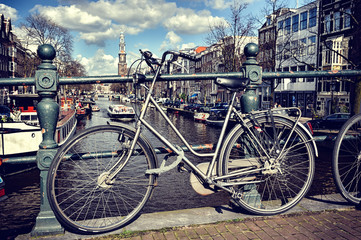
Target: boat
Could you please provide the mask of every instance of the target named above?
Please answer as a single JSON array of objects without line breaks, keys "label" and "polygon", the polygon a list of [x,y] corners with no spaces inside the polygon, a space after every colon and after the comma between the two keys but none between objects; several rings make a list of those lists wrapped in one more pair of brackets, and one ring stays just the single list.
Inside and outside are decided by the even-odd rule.
[{"label": "boat", "polygon": [[97,105],[93,105],[92,108],[92,112],[99,112],[100,110],[100,109]]},{"label": "boat", "polygon": [[112,104],[108,107],[107,112],[108,110],[108,115],[112,118],[128,118],[133,119],[135,116],[135,112],[133,108],[133,107],[120,104]]},{"label": "boat", "polygon": [[196,121],[205,122],[208,118],[210,115],[209,113],[197,112],[195,112],[194,115],[194,121]]},{"label": "boat", "polygon": [[[36,153],[42,140],[42,133],[35,108],[37,103],[40,99],[37,94],[20,94],[17,96],[9,96],[14,109],[10,118],[6,121],[2,121],[0,125],[0,158],[22,155],[30,155]],[[61,109],[58,120],[54,139],[58,144],[60,146],[75,133],[77,121],[76,118],[76,111],[73,109]],[[24,101],[25,101],[24,105],[18,105]]]},{"label": "boat", "polygon": [[0,202],[8,198],[5,193],[5,184],[1,176],[0,177]]},{"label": "boat", "polygon": [[217,116],[215,115],[210,115],[205,121],[207,125],[218,127],[222,127],[224,123],[225,119]]}]

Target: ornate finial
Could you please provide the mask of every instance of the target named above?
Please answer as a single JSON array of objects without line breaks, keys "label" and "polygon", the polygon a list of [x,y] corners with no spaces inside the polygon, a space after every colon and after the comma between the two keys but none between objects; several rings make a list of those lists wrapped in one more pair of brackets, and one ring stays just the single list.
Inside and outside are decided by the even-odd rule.
[{"label": "ornate finial", "polygon": [[55,57],[56,56],[56,52],[53,46],[49,44],[43,44],[38,47],[37,52],[38,56],[44,61],[45,60],[52,61]]},{"label": "ornate finial", "polygon": [[55,67],[52,63],[56,55],[56,52],[53,46],[49,44],[43,44],[38,47],[37,52],[37,53],[41,60],[42,58],[42,62],[38,67],[38,69],[47,69],[56,70],[56,65]]},{"label": "ornate finial", "polygon": [[258,45],[254,43],[249,43],[245,46],[244,50],[244,54],[245,54],[247,58],[251,58],[249,57],[255,58],[257,55],[259,51]]}]

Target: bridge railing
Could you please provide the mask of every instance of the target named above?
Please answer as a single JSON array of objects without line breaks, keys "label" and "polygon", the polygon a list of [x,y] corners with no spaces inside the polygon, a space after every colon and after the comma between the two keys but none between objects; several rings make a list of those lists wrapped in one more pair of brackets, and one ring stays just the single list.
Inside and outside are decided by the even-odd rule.
[{"label": "bridge railing", "polygon": [[[34,78],[12,78],[0,79],[0,86],[34,86],[41,99],[37,106],[37,112],[43,135],[43,139],[39,146],[36,158],[28,157],[8,159],[9,163],[22,162],[24,163],[36,161],[37,165],[40,170],[40,181],[41,201],[40,212],[37,217],[35,226],[32,232],[33,236],[49,235],[63,233],[63,229],[56,219],[49,205],[45,187],[49,167],[58,149],[58,144],[54,141],[54,137],[59,111],[59,106],[54,100],[60,85],[79,84],[120,83],[133,82],[132,77],[110,76],[69,77],[59,77],[56,68],[53,63],[56,53],[52,46],[46,44],[38,47],[38,54],[42,61],[37,70]],[[254,89],[261,84],[263,79],[291,78],[300,77],[306,78],[317,77],[346,77],[361,76],[361,70],[327,71],[287,72],[266,72],[262,73],[261,67],[257,64],[256,57],[258,52],[258,48],[256,44],[248,44],[245,48],[246,61],[241,68],[239,72],[227,73],[208,73],[184,74],[162,75],[159,81],[176,81],[213,80],[219,77],[247,78],[251,81],[243,96],[249,96],[243,99],[246,103],[247,109],[242,110],[246,112],[258,109],[257,98]],[[152,76],[146,76],[146,81],[152,81]]]}]

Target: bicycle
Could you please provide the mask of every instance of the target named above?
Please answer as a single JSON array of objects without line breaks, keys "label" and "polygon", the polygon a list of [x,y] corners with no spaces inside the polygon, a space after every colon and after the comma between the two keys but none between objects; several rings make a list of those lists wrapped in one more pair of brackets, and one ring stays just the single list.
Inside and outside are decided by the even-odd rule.
[{"label": "bicycle", "polygon": [[361,153],[361,114],[358,114],[351,117],[341,128],[337,136],[333,152],[332,167],[334,181],[339,191],[344,198],[351,203],[358,205],[361,201]]},{"label": "bicycle", "polygon": [[[141,52],[141,60],[146,62],[154,74],[149,88],[144,84],[145,76],[138,73],[133,75],[135,85],[144,87],[148,92],[134,128],[120,123],[89,128],[75,136],[59,149],[50,167],[47,182],[47,189],[50,205],[60,223],[71,231],[83,233],[103,233],[123,227],[135,220],[150,197],[157,184],[156,180],[159,175],[177,167],[181,171],[188,171],[203,189],[198,190],[205,194],[222,190],[227,191],[234,203],[253,214],[271,215],[281,213],[293,207],[305,196],[311,185],[314,173],[314,163],[317,150],[315,142],[307,129],[299,122],[301,115],[300,109],[286,108],[253,112],[249,114],[244,114],[235,108],[235,101],[237,92],[246,88],[250,79],[217,78],[215,82],[233,93],[216,148],[209,152],[196,152],[169,119],[152,96],[155,83],[159,77],[162,67],[174,61],[179,57],[196,61],[194,57],[180,52],[166,51],[160,60],[152,57],[152,52]],[[191,154],[202,158],[211,157],[211,161],[196,166],[186,157],[182,147],[172,144],[143,118],[150,104],[154,105]],[[150,142],[142,133],[143,126],[147,129],[171,150],[165,157],[159,167],[156,152]],[[236,126],[226,135],[226,130],[232,115],[236,120]],[[298,111],[298,116],[294,119],[283,114],[280,110],[289,111]]]}]

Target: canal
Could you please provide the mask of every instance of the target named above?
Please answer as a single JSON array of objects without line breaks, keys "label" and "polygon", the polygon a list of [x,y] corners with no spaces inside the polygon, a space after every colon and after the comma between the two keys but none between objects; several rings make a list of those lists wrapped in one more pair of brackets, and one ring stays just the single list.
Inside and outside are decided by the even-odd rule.
[{"label": "canal", "polygon": [[[14,236],[30,232],[35,223],[35,219],[39,211],[40,202],[39,183],[39,171],[36,169],[30,171],[5,178],[8,199],[0,203],[0,239],[5,236]],[[221,192],[206,196],[198,195],[192,188],[189,182],[189,173],[179,173],[176,168],[169,172],[161,175],[158,179],[158,184],[151,199],[147,204],[143,212],[154,212],[175,210],[180,209],[206,207],[223,205],[229,203],[229,198],[228,194]],[[190,144],[213,143],[217,141],[220,130],[202,123],[194,122],[192,118],[172,113],[168,113],[169,117],[179,130],[186,138]],[[307,196],[327,194],[335,192],[335,186],[332,180],[331,161],[332,153],[331,149],[319,148],[319,156],[316,160],[316,175],[311,189]],[[107,115],[107,108],[110,103],[107,98],[99,98],[96,102],[101,109],[99,112],[95,112],[90,116],[79,121],[77,127],[78,132],[90,127],[108,123],[106,121],[112,121]],[[164,135],[173,142],[177,144],[182,144],[176,136],[165,123],[165,121],[155,109],[149,109],[146,116],[148,121]],[[145,130],[145,135],[149,138],[154,147],[159,147],[163,145]],[[205,161],[205,158],[201,159],[194,156],[188,155],[191,160],[195,162]],[[164,155],[158,155],[159,162],[163,160]],[[134,122],[130,122],[126,124],[134,124]]]}]

